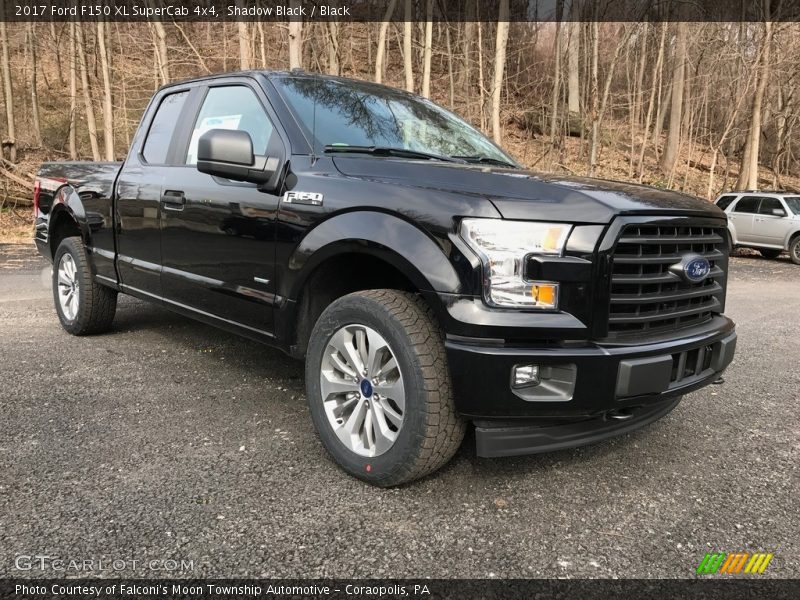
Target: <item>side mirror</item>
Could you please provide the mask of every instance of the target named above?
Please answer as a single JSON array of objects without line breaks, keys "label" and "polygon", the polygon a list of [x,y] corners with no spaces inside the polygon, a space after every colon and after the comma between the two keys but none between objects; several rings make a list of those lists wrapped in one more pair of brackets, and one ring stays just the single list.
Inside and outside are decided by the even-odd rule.
[{"label": "side mirror", "polygon": [[253,152],[253,145],[250,136],[246,131],[218,129],[212,129],[201,136],[198,141],[197,160],[197,168],[200,172],[233,180],[262,184],[269,183],[278,169],[280,159],[264,156],[255,156]]},{"label": "side mirror", "polygon": [[775,208],[773,209],[772,210],[772,214],[775,216],[783,217],[787,216],[787,215],[786,211],[782,208]]}]

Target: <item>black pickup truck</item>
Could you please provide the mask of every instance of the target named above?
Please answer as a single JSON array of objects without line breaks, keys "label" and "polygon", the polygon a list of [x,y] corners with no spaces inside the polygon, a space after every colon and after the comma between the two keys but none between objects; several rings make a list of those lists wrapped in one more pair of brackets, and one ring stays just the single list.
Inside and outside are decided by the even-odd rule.
[{"label": "black pickup truck", "polygon": [[735,355],[735,326],[724,314],[729,242],[724,213],[709,203],[674,192],[617,182],[531,173],[459,118],[426,99],[373,83],[294,72],[240,72],[168,85],[154,94],[124,163],[48,163],[42,166],[35,187],[35,240],[41,253],[53,261],[53,295],[61,326],[77,336],[111,329],[118,293],[126,293],[305,358],[307,399],[320,440],[345,471],[379,486],[396,485],[425,475],[444,465],[459,447],[469,422],[474,424],[478,455],[496,457],[564,449],[632,431],[670,412],[685,394],[716,381]]}]

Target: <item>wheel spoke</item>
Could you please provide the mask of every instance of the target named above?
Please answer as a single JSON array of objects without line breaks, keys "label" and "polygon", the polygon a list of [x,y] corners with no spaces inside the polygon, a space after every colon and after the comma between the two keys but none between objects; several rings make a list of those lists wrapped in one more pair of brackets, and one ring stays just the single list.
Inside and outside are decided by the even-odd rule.
[{"label": "wheel spoke", "polygon": [[58,281],[59,285],[66,286],[70,286],[71,282],[64,271],[65,270],[59,269],[58,274]]},{"label": "wheel spoke", "polygon": [[358,358],[360,362],[360,371],[362,375],[368,374],[368,359],[367,338],[366,331],[360,328],[356,330],[355,335],[356,348],[358,353]]},{"label": "wheel spoke", "polygon": [[401,409],[404,409],[404,402],[405,398],[404,385],[401,377],[392,381],[383,381],[374,387],[375,392],[379,394],[395,401]]},{"label": "wheel spoke", "polygon": [[386,353],[385,351],[388,347],[383,338],[376,332],[371,329],[367,331],[368,349],[368,356],[366,360],[366,366],[370,377],[375,377],[380,368],[380,361]]},{"label": "wheel spoke", "polygon": [[388,421],[395,425],[398,429],[401,425],[403,420],[403,416],[395,410],[389,402],[385,398],[381,398],[379,404],[380,409],[381,413],[385,416]]},{"label": "wheel spoke", "polygon": [[323,400],[327,400],[331,395],[341,394],[351,392],[356,392],[359,390],[357,382],[337,377],[333,372],[327,372],[323,371],[321,381],[321,388]]},{"label": "wheel spoke", "polygon": [[364,365],[360,358],[359,354],[353,344],[353,335],[345,328],[336,333],[331,340],[330,345],[339,352],[347,363],[360,375],[364,370]]},{"label": "wheel spoke", "polygon": [[330,355],[331,363],[332,361],[334,367],[344,374],[352,378],[358,378],[358,375],[352,367],[340,358],[339,352],[332,352]]},{"label": "wheel spoke", "polygon": [[374,430],[375,442],[375,452],[382,453],[389,449],[397,438],[397,431],[392,431],[388,424],[384,415],[385,411],[384,407],[376,402],[372,405],[374,417],[373,422],[375,426]]},{"label": "wheel spoke", "polygon": [[390,353],[388,360],[381,366],[378,369],[374,375],[374,377],[385,377],[389,373],[397,369],[397,363],[394,357]]}]

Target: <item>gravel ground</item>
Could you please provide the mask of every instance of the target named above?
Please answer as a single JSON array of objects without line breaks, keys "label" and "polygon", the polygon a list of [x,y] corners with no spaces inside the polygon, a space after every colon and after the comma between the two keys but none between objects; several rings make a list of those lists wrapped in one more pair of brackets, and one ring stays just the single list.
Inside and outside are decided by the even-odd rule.
[{"label": "gravel ground", "polygon": [[800,377],[795,353],[800,335],[800,268],[782,259],[733,258],[727,312],[739,323],[739,351],[724,383],[689,395],[673,413],[642,431],[590,447],[531,457],[489,460],[476,458],[470,438],[448,467],[423,481],[389,491],[372,488],[341,473],[326,457],[313,432],[303,393],[302,365],[270,349],[129,298],[121,299],[112,334],[79,339],[62,332],[54,313],[45,264],[26,247],[0,246],[0,521],[0,577],[60,575],[52,571],[17,571],[14,562],[19,555],[48,555],[67,560],[128,560],[123,576],[163,576],[166,572],[144,568],[148,560],[193,560],[193,569],[171,574],[225,577],[690,577],[706,551],[765,550],[776,554],[765,576],[799,578],[798,476]]}]

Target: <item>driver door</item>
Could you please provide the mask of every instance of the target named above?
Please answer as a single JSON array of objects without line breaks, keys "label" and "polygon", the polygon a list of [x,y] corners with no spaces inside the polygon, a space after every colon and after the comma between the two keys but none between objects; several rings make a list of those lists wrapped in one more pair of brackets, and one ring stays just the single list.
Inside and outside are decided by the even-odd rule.
[{"label": "driver door", "polygon": [[280,198],[278,194],[259,191],[256,184],[236,182],[197,171],[197,143],[200,136],[210,129],[232,129],[246,131],[252,138],[255,155],[286,156],[284,141],[274,125],[275,120],[260,89],[239,82],[207,87],[179,166],[170,169],[164,180],[161,207],[162,223],[161,242],[163,261],[161,281],[164,298],[198,313],[242,326],[259,334],[270,334],[273,330],[273,308],[276,287],[274,268],[275,246],[275,219]]}]

